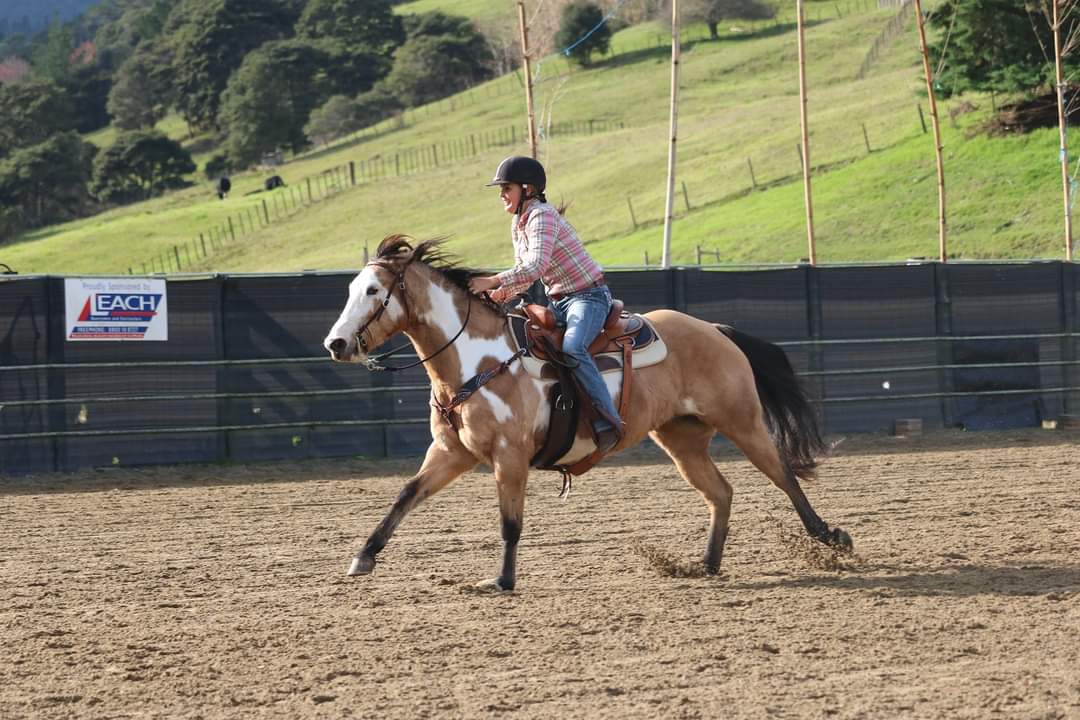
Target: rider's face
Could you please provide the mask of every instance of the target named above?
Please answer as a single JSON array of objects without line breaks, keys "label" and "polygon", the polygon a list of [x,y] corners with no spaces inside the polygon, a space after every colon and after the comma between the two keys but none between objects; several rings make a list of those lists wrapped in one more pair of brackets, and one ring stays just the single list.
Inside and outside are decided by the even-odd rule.
[{"label": "rider's face", "polygon": [[510,214],[514,214],[521,200],[523,190],[523,186],[517,183],[504,183],[500,185],[500,197],[504,205],[504,210]]}]

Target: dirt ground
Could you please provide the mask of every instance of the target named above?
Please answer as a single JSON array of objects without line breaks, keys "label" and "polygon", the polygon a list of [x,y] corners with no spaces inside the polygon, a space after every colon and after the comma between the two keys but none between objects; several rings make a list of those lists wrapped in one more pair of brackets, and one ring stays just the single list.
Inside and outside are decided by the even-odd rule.
[{"label": "dirt ground", "polygon": [[731,531],[721,577],[672,576],[661,556],[687,562],[703,553],[707,519],[703,503],[656,450],[639,450],[579,479],[568,502],[559,501],[556,473],[533,474],[514,594],[479,594],[471,585],[495,574],[501,553],[494,484],[484,472],[469,473],[408,518],[383,554],[373,577],[346,578],[347,563],[391,503],[417,462],[348,460],[235,467],[197,466],[107,470],[3,480],[0,512],[0,718],[466,717],[789,718],[1080,718],[1080,435],[1055,430],[1006,433],[950,433],[905,439],[876,436],[847,438],[806,491],[820,515],[852,533],[858,557],[833,570],[807,551],[786,497],[733,451],[717,450],[718,465],[736,487]]}]

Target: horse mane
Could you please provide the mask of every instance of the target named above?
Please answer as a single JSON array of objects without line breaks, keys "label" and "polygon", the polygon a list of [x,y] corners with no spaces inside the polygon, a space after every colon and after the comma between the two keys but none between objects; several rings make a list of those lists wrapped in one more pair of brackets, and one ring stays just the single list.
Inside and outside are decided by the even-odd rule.
[{"label": "horse mane", "polygon": [[[459,259],[445,249],[444,244],[448,238],[444,236],[423,241],[413,246],[414,239],[405,234],[393,234],[383,238],[376,251],[376,259],[389,263],[420,262],[434,271],[452,285],[472,296],[468,283],[471,278],[478,276],[489,276],[490,272],[462,265]],[[504,317],[506,313],[501,305],[490,300],[485,296],[474,296],[485,305]]]}]

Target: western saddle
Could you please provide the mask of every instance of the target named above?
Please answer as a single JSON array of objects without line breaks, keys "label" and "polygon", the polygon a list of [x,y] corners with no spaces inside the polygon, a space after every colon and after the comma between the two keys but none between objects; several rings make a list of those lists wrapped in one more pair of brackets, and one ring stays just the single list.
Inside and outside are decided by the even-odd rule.
[{"label": "western saddle", "polygon": [[[582,390],[573,376],[573,362],[561,352],[565,328],[557,324],[554,313],[547,306],[528,304],[521,307],[523,315],[511,315],[511,328],[524,356],[544,363],[542,376],[557,379],[550,396],[551,416],[547,435],[544,444],[531,460],[532,467],[561,471],[564,477],[563,495],[568,494],[572,476],[583,474],[597,464],[606,454],[597,449],[572,464],[560,462],[574,444],[580,421],[587,420],[591,431],[593,420],[600,415],[587,393]],[[641,315],[626,313],[622,300],[614,300],[602,330],[588,348],[602,371],[621,365],[622,371],[619,410],[620,416],[625,417],[628,410],[632,377],[632,353],[658,339],[651,326]]]}]

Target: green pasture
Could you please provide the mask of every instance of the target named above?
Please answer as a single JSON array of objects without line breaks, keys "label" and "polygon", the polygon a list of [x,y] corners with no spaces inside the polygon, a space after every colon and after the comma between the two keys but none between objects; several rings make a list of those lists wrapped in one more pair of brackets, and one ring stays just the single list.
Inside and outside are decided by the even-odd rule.
[{"label": "green pasture", "polygon": [[[517,146],[494,147],[420,173],[369,180],[250,234],[183,268],[198,271],[278,271],[358,267],[365,244],[372,249],[386,233],[405,232],[420,238],[450,234],[453,249],[472,265],[499,266],[511,261],[508,221],[492,190],[483,187],[501,157],[524,151],[524,96],[513,73],[325,148],[317,148],[276,169],[295,193],[312,176],[331,166],[383,160],[450,141],[462,144],[495,130],[516,128]],[[791,262],[807,255],[800,167],[795,26],[781,18],[778,22],[724,26],[720,42],[704,41],[704,28],[687,28],[681,73],[674,260],[694,263],[696,246],[719,251],[722,262]],[[819,262],[892,260],[937,254],[937,197],[931,136],[922,132],[917,106],[927,112],[912,22],[861,82],[853,79],[868,50],[895,11],[841,3],[819,3],[807,30],[809,107]],[[649,45],[662,27],[644,24],[621,31],[612,44],[621,50],[584,71],[570,70],[562,57],[541,61],[535,103],[542,124],[607,120],[624,128],[594,134],[544,135],[539,153],[549,170],[549,199],[570,204],[568,216],[603,264],[641,264],[647,251],[653,263],[660,256],[668,145],[669,47]],[[989,100],[975,96],[943,105],[952,256],[959,257],[1061,257],[1060,185],[1055,129],[1005,139],[989,139],[972,129],[989,115]],[[31,232],[0,250],[0,259],[22,272],[121,273],[197,240],[199,234],[259,207],[272,194],[256,193],[266,173],[236,175],[231,198],[219,202],[208,183],[80,221]],[[968,101],[976,108],[951,122],[948,113]],[[438,5],[434,0],[420,0],[402,7]]]}]

